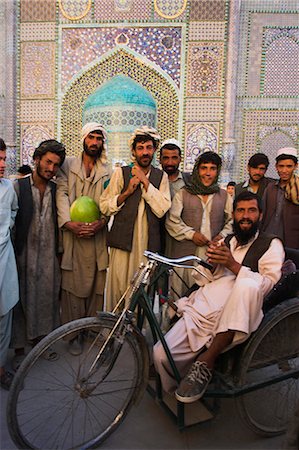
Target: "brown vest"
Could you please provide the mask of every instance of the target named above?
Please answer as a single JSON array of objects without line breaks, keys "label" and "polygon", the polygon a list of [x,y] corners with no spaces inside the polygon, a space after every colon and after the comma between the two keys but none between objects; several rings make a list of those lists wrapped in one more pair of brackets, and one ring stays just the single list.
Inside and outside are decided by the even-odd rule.
[{"label": "brown vest", "polygon": [[[196,231],[200,231],[202,220],[203,210],[200,198],[196,195],[190,193],[184,188],[182,188],[183,194],[183,210],[181,216],[182,219],[186,225],[191,227]],[[214,195],[212,202],[210,217],[211,235],[213,239],[224,227],[225,219],[224,211],[227,198],[227,192],[221,188],[220,191]],[[174,240],[172,250],[172,255],[177,258],[195,254],[197,246],[192,242],[194,241],[185,239],[181,241]]]},{"label": "brown vest", "polygon": [[[114,217],[113,224],[109,233],[108,232],[108,246],[131,252],[132,247],[133,235],[134,231],[134,227],[142,192],[140,186],[138,186],[134,193],[127,198],[123,207]],[[150,206],[145,201],[145,206],[148,224],[148,244],[147,249],[153,252],[160,252],[160,220],[151,210]],[[159,189],[163,174],[161,170],[151,167],[151,170],[149,178],[150,183],[156,188]],[[131,174],[131,166],[126,166],[122,167],[124,182],[122,193],[126,190],[130,180]]]}]

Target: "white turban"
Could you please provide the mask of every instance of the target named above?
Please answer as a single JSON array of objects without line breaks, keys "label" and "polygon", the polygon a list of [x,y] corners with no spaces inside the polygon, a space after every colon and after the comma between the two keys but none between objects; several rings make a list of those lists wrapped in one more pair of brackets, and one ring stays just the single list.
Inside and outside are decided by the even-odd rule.
[{"label": "white turban", "polygon": [[136,137],[139,136],[149,136],[153,139],[156,144],[156,149],[158,146],[161,138],[156,129],[145,126],[142,126],[142,127],[135,130],[131,136],[130,140],[129,141],[129,145],[131,149],[132,152],[133,148],[133,143]]},{"label": "white turban", "polygon": [[85,124],[82,128],[81,133],[81,141],[83,145],[85,139],[88,135],[88,134],[92,132],[99,131],[102,133],[104,139],[103,144],[103,149],[100,158],[99,158],[103,164],[107,163],[107,137],[108,137],[107,133],[102,124],[95,122],[90,122]]}]

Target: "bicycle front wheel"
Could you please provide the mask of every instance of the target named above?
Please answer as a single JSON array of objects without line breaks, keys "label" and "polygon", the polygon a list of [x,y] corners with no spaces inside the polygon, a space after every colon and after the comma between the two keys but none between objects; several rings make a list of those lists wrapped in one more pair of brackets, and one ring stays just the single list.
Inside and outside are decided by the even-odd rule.
[{"label": "bicycle front wheel", "polygon": [[[107,314],[100,314],[98,318],[85,318],[68,323],[53,331],[36,346],[25,359],[16,375],[10,391],[7,410],[9,431],[14,442],[19,448],[44,449],[60,449],[93,448],[108,437],[121,422],[138,395],[145,378],[143,350],[136,332],[132,331],[126,333],[121,340],[116,336],[107,348],[110,353],[106,363],[101,357],[90,374],[90,368],[117,319]],[[83,353],[78,356],[71,355],[68,350],[68,337],[72,336],[79,332],[83,339]],[[50,347],[57,352],[59,359],[55,361],[45,359],[45,354]],[[96,345],[91,344],[98,333],[103,338],[97,340]]]}]

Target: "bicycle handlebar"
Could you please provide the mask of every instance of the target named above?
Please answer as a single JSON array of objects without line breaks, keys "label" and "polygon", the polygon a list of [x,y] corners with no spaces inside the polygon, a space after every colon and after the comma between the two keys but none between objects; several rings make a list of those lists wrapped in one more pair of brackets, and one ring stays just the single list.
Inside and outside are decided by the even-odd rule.
[{"label": "bicycle handlebar", "polygon": [[195,262],[212,271],[213,267],[213,266],[207,262],[196,256],[192,255],[179,258],[175,259],[169,258],[162,256],[157,253],[154,253],[149,251],[145,251],[144,254],[148,259],[154,260],[158,262],[164,263],[174,267],[178,267],[191,268],[193,267],[189,265],[184,265],[187,261],[194,262]]}]

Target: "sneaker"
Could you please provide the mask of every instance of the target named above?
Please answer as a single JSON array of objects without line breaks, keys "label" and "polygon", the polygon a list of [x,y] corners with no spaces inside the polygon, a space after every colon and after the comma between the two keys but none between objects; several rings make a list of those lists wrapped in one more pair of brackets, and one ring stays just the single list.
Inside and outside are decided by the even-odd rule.
[{"label": "sneaker", "polygon": [[78,336],[69,342],[69,347],[68,349],[69,353],[75,356],[82,354],[83,348],[83,340],[81,335]]},{"label": "sneaker", "polygon": [[201,361],[195,361],[192,365],[188,373],[181,381],[175,393],[176,398],[181,402],[186,403],[191,403],[201,398],[206,390],[208,385],[212,378],[212,372],[208,368],[206,363]]}]

